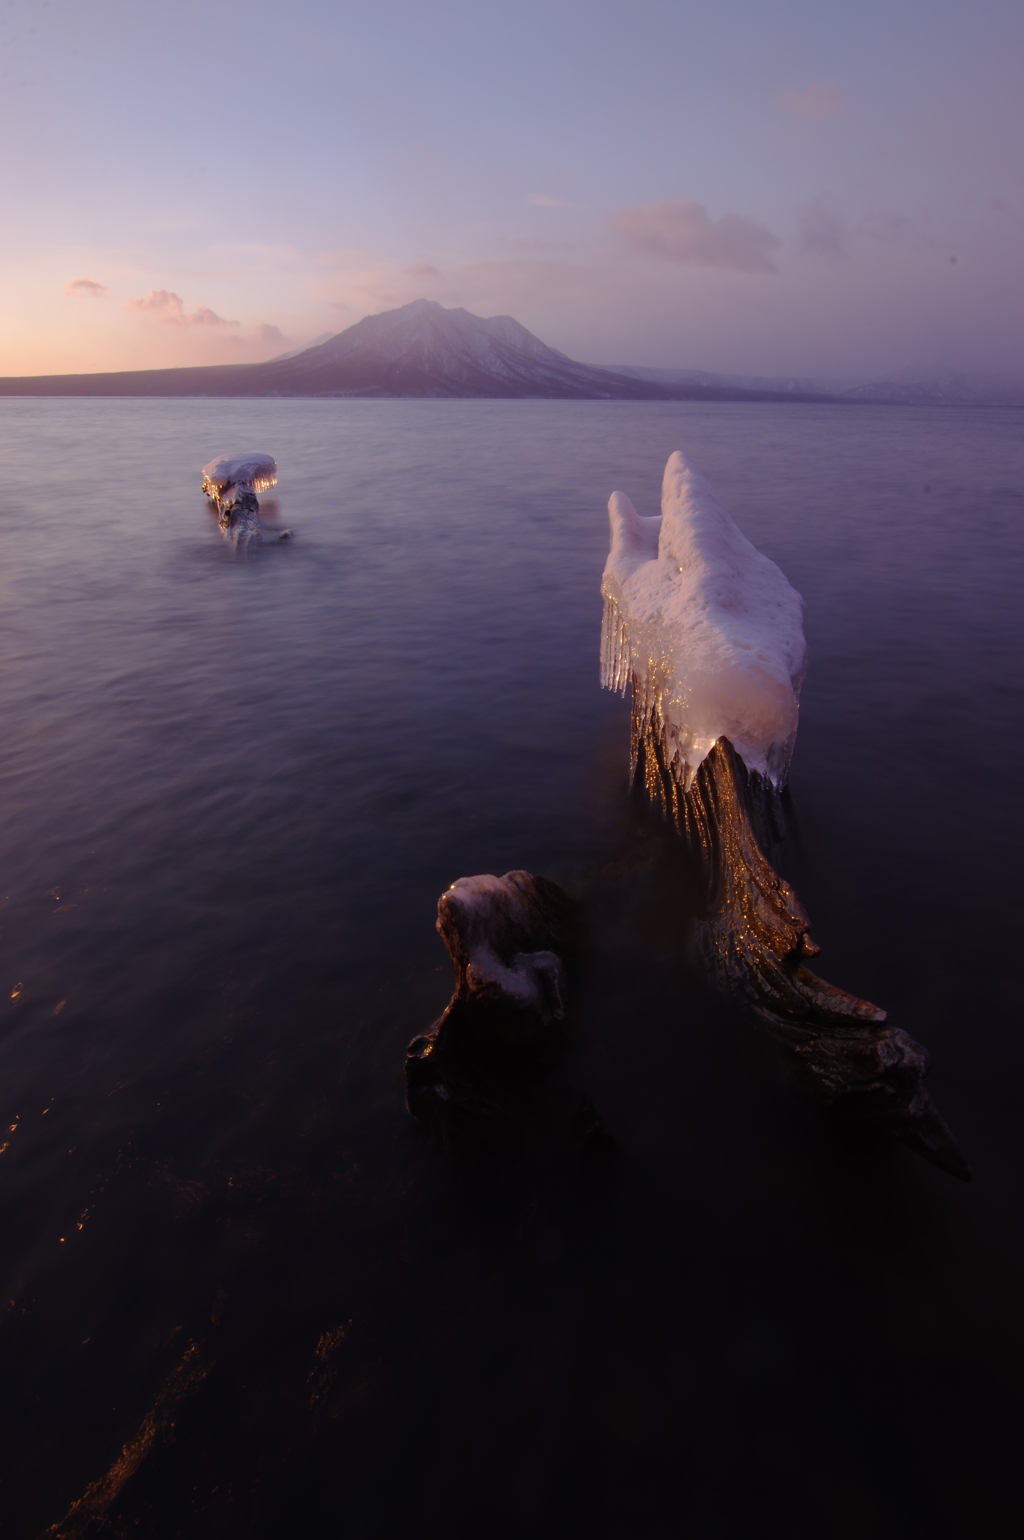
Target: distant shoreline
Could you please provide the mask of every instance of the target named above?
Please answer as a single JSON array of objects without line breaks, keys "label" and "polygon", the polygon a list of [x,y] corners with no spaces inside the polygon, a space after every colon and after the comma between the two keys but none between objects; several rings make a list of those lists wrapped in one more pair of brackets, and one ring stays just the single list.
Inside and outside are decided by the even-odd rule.
[{"label": "distant shoreline", "polygon": [[728,403],[1024,406],[1024,376],[993,376],[947,370],[848,380],[793,376],[783,378],[581,363],[552,348],[510,316],[482,318],[460,308],[447,309],[435,301],[419,299],[397,309],[368,316],[342,332],[295,352],[261,363],[0,377],[0,396],[77,398],[324,399],[590,400],[683,401]]},{"label": "distant shoreline", "polygon": [[1024,401],[956,400],[926,397],[915,399],[896,395],[858,396],[799,394],[788,392],[690,391],[653,397],[573,395],[456,393],[449,392],[430,394],[424,392],[390,393],[372,390],[343,392],[296,392],[237,390],[75,388],[20,388],[33,380],[64,383],[64,376],[0,378],[0,398],[28,400],[203,400],[406,401],[487,401],[498,402],[537,401],[627,405],[710,404],[743,405],[771,404],[799,406],[808,405],[854,407],[918,407],[983,410],[1024,410]]}]

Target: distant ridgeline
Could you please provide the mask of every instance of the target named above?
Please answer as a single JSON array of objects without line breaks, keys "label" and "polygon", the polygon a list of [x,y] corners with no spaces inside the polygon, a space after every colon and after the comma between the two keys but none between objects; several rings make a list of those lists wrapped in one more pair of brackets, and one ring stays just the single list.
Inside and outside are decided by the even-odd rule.
[{"label": "distant ridgeline", "polygon": [[756,379],[667,370],[592,366],[579,363],[546,345],[511,317],[479,318],[462,309],[446,309],[436,302],[421,298],[401,308],[365,318],[343,332],[301,352],[264,363],[86,374],[0,378],[0,396],[94,396],[543,398],[547,399],[896,402],[917,401],[1024,405],[1024,381],[988,382],[988,396],[977,383],[983,376],[949,376],[945,385],[894,381],[878,383]]}]

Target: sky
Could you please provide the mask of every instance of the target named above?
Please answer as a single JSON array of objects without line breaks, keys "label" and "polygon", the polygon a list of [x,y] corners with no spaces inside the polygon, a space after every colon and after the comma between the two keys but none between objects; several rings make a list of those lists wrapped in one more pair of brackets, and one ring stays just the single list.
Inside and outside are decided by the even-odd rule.
[{"label": "sky", "polygon": [[551,345],[585,362],[845,378],[944,368],[1024,374],[1024,5],[1014,0],[424,0],[0,0],[0,375],[255,361],[280,354],[422,295],[482,315],[511,314]]}]

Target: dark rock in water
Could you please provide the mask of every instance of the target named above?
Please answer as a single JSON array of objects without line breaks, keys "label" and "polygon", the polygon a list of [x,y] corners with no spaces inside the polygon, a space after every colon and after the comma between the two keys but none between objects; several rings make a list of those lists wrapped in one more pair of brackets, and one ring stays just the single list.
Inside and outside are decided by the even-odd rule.
[{"label": "dark rock in water", "polygon": [[557,884],[522,870],[499,877],[487,875],[459,879],[439,898],[437,928],[452,958],[456,984],[449,1005],[430,1031],[410,1042],[405,1065],[409,1111],[447,1145],[462,1143],[495,1147],[517,1143],[531,1132],[589,1149],[610,1145],[610,1137],[590,1099],[569,1084],[563,1067],[568,1040],[568,990],[563,957],[569,947],[573,905]]},{"label": "dark rock in water", "polygon": [[637,777],[670,817],[701,866],[705,881],[704,902],[695,929],[695,946],[715,986],[742,1000],[767,1028],[766,1038],[780,1078],[816,1103],[887,1125],[896,1136],[946,1172],[967,1181],[971,1170],[922,1082],[931,1064],[926,1050],[901,1029],[887,1024],[887,1012],[824,981],[804,965],[821,950],[811,939],[809,919],[791,885],[776,872],[764,852],[784,831],[782,797],[767,779],[750,773],[728,739],[720,738],[701,764],[690,790],[684,792],[666,761],[661,734],[652,718],[634,724],[634,748]]}]

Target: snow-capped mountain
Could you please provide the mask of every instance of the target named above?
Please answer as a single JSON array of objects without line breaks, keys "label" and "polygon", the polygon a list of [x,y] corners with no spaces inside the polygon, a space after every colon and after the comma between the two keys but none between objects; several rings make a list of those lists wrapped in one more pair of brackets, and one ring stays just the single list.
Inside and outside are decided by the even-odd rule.
[{"label": "snow-capped mountain", "polygon": [[973,375],[894,376],[887,380],[776,379],[627,366],[605,367],[580,363],[548,346],[510,316],[483,318],[423,298],[399,308],[367,317],[342,332],[265,363],[96,374],[0,378],[0,395],[538,398],[633,400],[815,401],[944,404],[1024,404],[1024,380]]},{"label": "snow-capped mountain", "polygon": [[253,381],[284,394],[462,397],[541,397],[665,399],[665,387],[578,363],[546,345],[510,316],[482,319],[463,309],[446,309],[435,301],[420,299],[398,309],[365,318],[343,332],[288,359],[253,368]]},{"label": "snow-capped mountain", "polygon": [[367,317],[343,332],[293,354],[260,364],[0,380],[0,394],[353,397],[554,398],[663,400],[679,398],[679,390],[576,362],[546,345],[510,316],[482,319],[463,309],[446,309],[437,302],[420,299],[398,309]]}]

